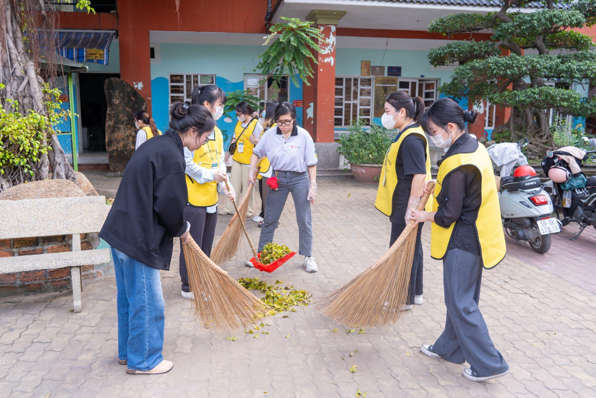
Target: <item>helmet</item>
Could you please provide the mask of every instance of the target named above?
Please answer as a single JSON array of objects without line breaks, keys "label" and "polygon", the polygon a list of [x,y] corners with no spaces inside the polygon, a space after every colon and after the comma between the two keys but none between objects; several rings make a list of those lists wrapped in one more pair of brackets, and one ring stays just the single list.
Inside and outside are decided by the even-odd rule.
[{"label": "helmet", "polygon": [[570,178],[571,174],[568,170],[564,168],[559,166],[556,166],[549,169],[548,173],[548,177],[554,182],[559,184],[567,182]]},{"label": "helmet", "polygon": [[525,179],[536,176],[537,174],[534,168],[528,165],[524,165],[517,168],[514,173],[514,178],[519,179]]}]

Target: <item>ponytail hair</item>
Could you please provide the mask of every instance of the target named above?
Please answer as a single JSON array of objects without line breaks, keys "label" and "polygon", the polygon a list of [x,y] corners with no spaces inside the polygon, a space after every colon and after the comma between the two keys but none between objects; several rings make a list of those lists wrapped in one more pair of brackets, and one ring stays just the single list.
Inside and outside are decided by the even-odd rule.
[{"label": "ponytail hair", "polygon": [[421,124],[424,130],[428,132],[429,131],[428,126],[431,121],[437,126],[443,128],[450,123],[455,124],[460,130],[465,131],[466,123],[474,123],[477,117],[477,111],[473,110],[464,110],[455,100],[448,98],[442,98],[433,104],[422,117]]},{"label": "ponytail hair", "polygon": [[142,121],[145,124],[149,126],[154,136],[160,135],[159,131],[156,126],[154,121],[146,111],[140,111],[135,113],[134,115],[134,119],[138,121]]},{"label": "ponytail hair", "polygon": [[225,92],[220,88],[215,85],[204,85],[200,86],[195,86],[192,92],[192,104],[195,104],[203,106],[205,101],[206,101],[212,105],[216,103],[219,98],[224,105],[227,100]]},{"label": "ponytail hair", "polygon": [[388,103],[398,111],[402,109],[402,108],[406,110],[407,117],[412,118],[414,121],[419,122],[420,118],[424,112],[425,108],[424,101],[419,97],[414,97],[410,96],[407,92],[402,91],[398,91],[391,94],[386,98],[386,102]]},{"label": "ponytail hair", "polygon": [[173,104],[170,111],[171,119],[169,127],[179,133],[184,134],[190,129],[194,127],[201,133],[212,132],[215,126],[215,121],[208,109],[201,105],[191,104],[187,100],[185,103],[177,102]]}]

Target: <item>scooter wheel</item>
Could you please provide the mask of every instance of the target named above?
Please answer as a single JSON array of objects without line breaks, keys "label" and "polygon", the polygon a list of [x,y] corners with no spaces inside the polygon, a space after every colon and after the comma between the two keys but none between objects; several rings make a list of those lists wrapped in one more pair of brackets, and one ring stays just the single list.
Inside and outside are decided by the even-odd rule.
[{"label": "scooter wheel", "polygon": [[[537,238],[529,241],[530,246],[535,252],[540,254],[544,254],[548,252],[551,246],[551,234],[547,235],[541,235]],[[532,228],[538,228],[534,220],[532,223]]]}]

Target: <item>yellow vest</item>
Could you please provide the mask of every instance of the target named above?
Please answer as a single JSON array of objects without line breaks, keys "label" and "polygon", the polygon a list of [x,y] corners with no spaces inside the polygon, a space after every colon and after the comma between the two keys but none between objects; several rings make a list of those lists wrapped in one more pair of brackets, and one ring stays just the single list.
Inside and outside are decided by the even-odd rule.
[{"label": "yellow vest", "polygon": [[[146,126],[142,128],[146,133],[147,137],[147,141],[148,140],[154,136],[152,131],[150,127],[148,126]],[[159,129],[157,134],[162,135],[161,131]]]},{"label": "yellow vest", "polygon": [[[233,160],[239,163],[244,164],[250,164],[251,158],[253,153],[254,145],[250,142],[249,138],[253,133],[256,126],[259,120],[253,118],[253,119],[245,129],[241,126],[241,122],[237,123],[234,136],[237,140],[236,143],[237,145],[236,150],[233,156]],[[243,144],[243,151],[241,154],[239,151],[241,144]]]},{"label": "yellow vest", "polygon": [[[191,205],[199,207],[208,207],[216,205],[218,202],[217,181],[212,181],[201,184],[192,179],[190,176],[186,175],[186,179],[188,194],[188,201]],[[215,140],[208,140],[197,150],[194,153],[193,161],[201,167],[208,169],[217,169],[223,152],[223,136],[219,128],[215,127]]]},{"label": "yellow vest", "polygon": [[[434,192],[433,211],[438,210],[439,205],[436,199],[442,188],[442,183],[447,175],[454,170],[465,165],[474,165],[481,174],[481,203],[475,225],[477,230],[483,264],[484,268],[490,269],[500,263],[506,253],[506,246],[502,224],[498,193],[496,187],[491,160],[485,147],[480,143],[477,150],[472,153],[462,153],[453,155],[447,158],[441,163]],[[442,228],[433,222],[431,232],[431,256],[436,259],[441,259],[445,256],[456,221],[447,228]]]},{"label": "yellow vest", "polygon": [[[375,205],[375,207],[387,216],[391,216],[393,209],[393,200],[394,192],[398,184],[398,180],[396,172],[396,162],[400,147],[404,139],[411,134],[417,134],[423,138],[425,143],[426,163],[426,176],[425,181],[431,180],[431,167],[429,150],[429,146],[426,137],[422,128],[418,126],[409,128],[402,133],[397,141],[392,144],[389,149],[385,158],[380,178]],[[429,199],[426,206],[427,211],[430,211],[432,204]]]},{"label": "yellow vest", "polygon": [[[257,166],[259,170],[259,175],[258,173],[257,179],[262,179],[262,177],[261,173],[264,174],[268,172],[271,166],[271,163],[265,156],[258,161]],[[263,130],[260,137],[261,139],[265,132],[272,128],[276,127],[277,125],[275,122],[272,126],[267,129],[263,129]]]}]

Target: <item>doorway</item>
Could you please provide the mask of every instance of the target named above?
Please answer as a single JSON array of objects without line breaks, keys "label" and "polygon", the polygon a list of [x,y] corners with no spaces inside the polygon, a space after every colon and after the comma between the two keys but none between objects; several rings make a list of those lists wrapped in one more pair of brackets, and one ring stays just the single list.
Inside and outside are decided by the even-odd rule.
[{"label": "doorway", "polygon": [[80,113],[82,129],[81,133],[82,153],[106,153],[105,138],[106,138],[105,127],[107,109],[107,105],[104,88],[105,81],[109,78],[114,77],[120,78],[120,74],[86,73],[79,74],[80,92],[80,100],[81,106]]}]

